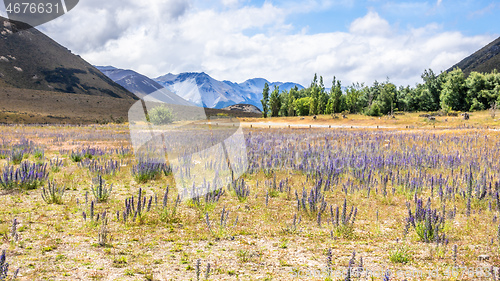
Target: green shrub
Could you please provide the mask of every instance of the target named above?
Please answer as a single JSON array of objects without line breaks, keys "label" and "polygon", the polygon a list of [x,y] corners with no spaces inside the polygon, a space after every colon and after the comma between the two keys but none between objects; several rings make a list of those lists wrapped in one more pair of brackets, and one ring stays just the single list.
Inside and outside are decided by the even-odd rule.
[{"label": "green shrub", "polygon": [[332,236],[334,235],[336,237],[341,237],[345,239],[350,239],[354,237],[354,226],[351,224],[341,224],[339,225],[333,229]]},{"label": "green shrub", "polygon": [[485,109],[485,106],[475,98],[474,98],[472,102],[472,104],[469,110],[472,111],[480,111]]},{"label": "green shrub", "polygon": [[367,110],[366,115],[371,116],[377,117],[382,116],[381,110],[379,104],[377,103],[373,103],[371,107]]},{"label": "green shrub", "polygon": [[11,152],[10,157],[10,161],[15,165],[20,164],[24,158],[25,156],[25,151],[20,149],[13,149]]},{"label": "green shrub", "polygon": [[77,151],[78,152],[71,152],[70,157],[70,159],[74,162],[81,162],[84,157],[85,156],[81,154],[81,153]]},{"label": "green shrub", "polygon": [[162,125],[172,123],[174,118],[173,114],[170,109],[163,105],[162,106],[158,106],[154,108],[148,113],[149,121],[155,125]]},{"label": "green shrub", "polygon": [[60,204],[64,203],[62,198],[66,189],[65,186],[59,186],[54,182],[50,182],[49,180],[47,188],[43,187],[42,190],[42,199],[48,204]]},{"label": "green shrub", "polygon": [[111,184],[108,188],[104,181],[100,175],[98,175],[97,178],[94,178],[93,181],[95,185],[93,186],[92,187],[92,191],[98,203],[99,202],[106,202],[110,196],[112,191],[112,186]]},{"label": "green shrub", "polygon": [[402,263],[404,264],[409,262],[411,258],[408,247],[406,245],[402,244],[397,244],[396,247],[389,252],[389,258],[391,262],[396,263]]},{"label": "green shrub", "polygon": [[38,148],[36,149],[35,149],[34,153],[34,157],[39,160],[42,160],[44,157],[44,150],[39,148]]}]

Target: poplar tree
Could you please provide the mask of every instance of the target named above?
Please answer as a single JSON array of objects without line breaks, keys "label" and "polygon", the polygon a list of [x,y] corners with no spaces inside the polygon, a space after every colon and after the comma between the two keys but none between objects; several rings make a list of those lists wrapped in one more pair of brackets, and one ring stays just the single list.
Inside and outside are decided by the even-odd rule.
[{"label": "poplar tree", "polygon": [[263,118],[267,118],[268,107],[269,99],[269,86],[266,82],[263,91],[263,98],[261,101],[263,109],[262,114],[263,114]]}]

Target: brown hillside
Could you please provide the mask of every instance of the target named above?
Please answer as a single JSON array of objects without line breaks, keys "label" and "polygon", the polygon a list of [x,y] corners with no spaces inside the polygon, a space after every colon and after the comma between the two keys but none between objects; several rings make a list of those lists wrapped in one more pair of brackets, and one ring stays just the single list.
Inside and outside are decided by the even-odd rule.
[{"label": "brown hillside", "polygon": [[0,87],[9,87],[23,89],[50,91],[75,94],[79,94],[130,99],[137,99],[136,96],[114,82],[84,60],[34,28],[26,28],[26,24],[13,21],[0,17]]}]

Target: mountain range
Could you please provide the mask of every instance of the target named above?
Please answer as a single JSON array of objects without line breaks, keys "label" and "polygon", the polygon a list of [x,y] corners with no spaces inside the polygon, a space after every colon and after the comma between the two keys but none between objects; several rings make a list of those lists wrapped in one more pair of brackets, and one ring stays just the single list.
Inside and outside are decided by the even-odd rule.
[{"label": "mountain range", "polygon": [[236,104],[250,104],[262,109],[261,101],[264,84],[268,82],[271,92],[276,85],[281,90],[289,90],[296,86],[300,89],[305,88],[297,83],[270,82],[262,78],[258,78],[250,79],[242,83],[236,83],[229,81],[220,81],[213,78],[205,73],[188,72],[179,74],[168,74],[155,78],[150,78],[131,70],[118,69],[112,66],[95,66],[101,71],[110,78],[138,96],[142,97],[155,91],[162,87],[190,102],[201,107],[221,109]]},{"label": "mountain range", "polygon": [[124,70],[109,66],[101,67],[103,66],[96,66],[99,70],[111,79],[131,92],[139,98],[156,100],[161,99],[161,102],[178,105],[189,106],[196,106],[196,105],[177,95],[151,79],[132,70]]}]

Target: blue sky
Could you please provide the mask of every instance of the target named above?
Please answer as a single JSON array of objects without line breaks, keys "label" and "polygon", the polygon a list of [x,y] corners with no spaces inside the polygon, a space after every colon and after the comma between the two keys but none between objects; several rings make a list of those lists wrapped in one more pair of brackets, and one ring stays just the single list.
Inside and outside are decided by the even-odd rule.
[{"label": "blue sky", "polygon": [[204,71],[216,79],[242,82],[250,78],[261,77],[273,81],[291,81],[308,85],[316,72],[330,82],[334,75],[346,85],[355,82],[369,84],[389,78],[398,85],[413,85],[421,81],[420,76],[424,69],[432,68],[436,73],[445,70],[498,37],[500,32],[496,15],[500,14],[500,3],[493,1],[414,1],[408,2],[368,0],[364,1],[348,0],[279,0],[271,1],[253,0],[150,0],[146,1],[126,0],[85,0],[63,17],[41,26],[41,30],[91,63],[98,65],[108,65],[135,70],[153,78],[167,73],[194,72]]},{"label": "blue sky", "polygon": [[350,23],[355,19],[363,16],[369,11],[375,11],[390,23],[403,28],[424,26],[429,23],[437,23],[445,30],[457,30],[462,32],[466,35],[473,35],[489,33],[494,34],[499,32],[497,23],[500,10],[500,3],[496,1],[448,1],[444,0],[438,1],[332,1],[262,1],[242,1],[241,4],[260,6],[267,2],[280,6],[285,7],[302,3],[310,3],[311,9],[305,9],[303,13],[298,12],[292,16],[287,17],[288,22],[292,23],[296,31],[305,28],[311,33],[324,33],[338,31],[348,31]]}]

